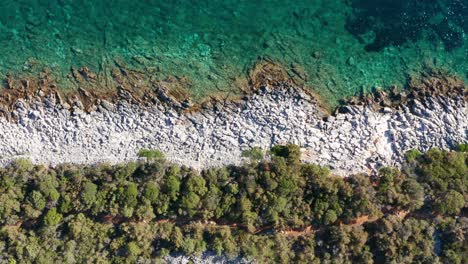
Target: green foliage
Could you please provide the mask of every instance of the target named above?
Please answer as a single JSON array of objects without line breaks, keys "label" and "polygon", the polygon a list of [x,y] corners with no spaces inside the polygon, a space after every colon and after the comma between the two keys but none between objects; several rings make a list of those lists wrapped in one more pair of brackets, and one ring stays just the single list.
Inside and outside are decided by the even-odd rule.
[{"label": "green foliage", "polygon": [[435,200],[435,209],[441,214],[445,214],[454,215],[459,214],[461,209],[465,206],[465,200],[463,195],[456,191],[452,190],[448,191],[443,198]]},{"label": "green foliage", "polygon": [[156,203],[158,201],[159,193],[159,188],[155,183],[151,182],[146,184],[145,189],[143,195],[144,198],[152,203]]},{"label": "green foliage", "polygon": [[81,196],[84,202],[87,206],[90,206],[95,202],[96,198],[97,190],[97,185],[91,182],[86,182],[84,186],[83,192],[82,192]]},{"label": "green foliage", "polygon": [[328,225],[334,223],[338,218],[335,211],[333,210],[328,210],[325,215],[324,218],[324,223]]},{"label": "green foliage", "polygon": [[139,193],[137,184],[131,182],[127,184],[123,188],[122,186],[119,190],[120,194],[120,201],[124,206],[132,208],[136,206],[138,202],[137,198]]},{"label": "green foliage", "polygon": [[117,166],[115,169],[115,178],[119,180],[120,181],[124,181],[129,179],[136,170],[137,168],[137,164],[134,162],[130,162],[126,164],[121,166]]},{"label": "green foliage", "polygon": [[421,185],[413,178],[409,178],[403,173],[393,168],[382,168],[379,172],[380,177],[377,192],[377,196],[383,204],[391,205],[396,210],[414,210],[420,208],[424,202],[424,191]]},{"label": "green foliage", "polygon": [[32,202],[36,209],[40,210],[44,209],[45,205],[46,205],[46,201],[42,194],[39,192],[34,190],[34,191],[31,192],[31,198]]},{"label": "green foliage", "polygon": [[457,151],[464,152],[468,152],[468,143],[463,143],[465,144],[457,144],[455,148]]},{"label": "green foliage", "polygon": [[[409,169],[409,172],[417,175],[417,181],[421,183],[424,187],[425,195],[428,200],[428,205],[442,213],[454,214],[457,210],[453,206],[457,207],[462,204],[461,197],[463,197],[463,203],[466,203],[466,197],[468,193],[468,160],[467,153],[461,152],[446,152],[435,149],[431,149],[426,153],[421,155],[420,162]],[[448,204],[443,201],[451,199],[452,204]]]},{"label": "green foliage", "polygon": [[136,256],[140,255],[142,251],[141,250],[137,243],[132,241],[127,244],[126,250],[128,255],[132,256]]},{"label": "green foliage", "polygon": [[10,166],[15,170],[18,172],[27,172],[33,170],[34,166],[30,160],[22,158],[21,158],[13,161]]},{"label": "green foliage", "polygon": [[180,191],[180,188],[181,184],[180,179],[176,176],[172,176],[172,175],[168,177],[167,180],[163,186],[164,192],[167,193],[171,200],[176,200]]},{"label": "green foliage", "polygon": [[188,192],[192,192],[202,196],[209,190],[206,187],[206,182],[204,178],[198,175],[194,176],[192,176],[187,179],[185,186],[185,191]]},{"label": "green foliage", "polygon": [[421,155],[421,152],[417,151],[419,150],[412,149],[410,150],[405,153],[405,157],[408,162],[409,162],[413,161]]},{"label": "green foliage", "polygon": [[62,215],[61,214],[57,212],[56,208],[52,208],[46,213],[43,220],[45,225],[48,226],[54,226],[58,224],[59,224],[62,219]]},{"label": "green foliage", "polygon": [[181,206],[180,206],[182,210],[187,211],[188,215],[191,217],[193,217],[196,213],[201,200],[199,196],[196,193],[192,192],[188,192],[187,194],[182,196],[181,202]]},{"label": "green foliage", "polygon": [[[299,147],[289,145],[274,148],[275,156],[269,161],[262,160],[237,166],[207,169],[200,172],[163,162],[150,162],[111,166],[107,165],[86,167],[69,165],[47,168],[19,164],[0,169],[0,259],[14,259],[21,263],[41,262],[96,263],[154,262],[154,258],[178,251],[196,255],[208,249],[219,254],[253,256],[259,263],[316,263],[320,262],[353,263],[411,263],[415,262],[438,263],[466,263],[466,243],[464,233],[468,226],[468,222],[462,213],[466,205],[467,171],[467,153],[449,152],[434,149],[408,160],[401,170],[390,168],[382,168],[375,179],[364,174],[352,175],[346,178],[334,176],[327,167],[301,163]],[[405,219],[398,217],[403,212],[409,212]],[[440,248],[434,253],[435,238]]]},{"label": "green foliage", "polygon": [[242,153],[242,157],[244,157],[248,158],[253,161],[258,161],[263,159],[264,157],[264,152],[261,148],[257,147],[254,147],[248,150],[244,150]]},{"label": "green foliage", "polygon": [[164,160],[165,158],[165,154],[158,150],[142,149],[138,152],[138,156],[141,157],[147,158],[149,160]]},{"label": "green foliage", "polygon": [[284,158],[290,163],[297,163],[300,161],[301,155],[300,147],[296,145],[292,144],[289,144],[285,145],[278,145],[274,146],[271,150],[271,153],[275,156]]}]

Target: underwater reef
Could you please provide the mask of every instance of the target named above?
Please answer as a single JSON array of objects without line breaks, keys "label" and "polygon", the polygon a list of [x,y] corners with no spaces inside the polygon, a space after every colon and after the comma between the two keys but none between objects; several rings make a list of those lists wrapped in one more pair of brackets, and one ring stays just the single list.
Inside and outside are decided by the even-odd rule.
[{"label": "underwater reef", "polygon": [[0,2],[0,76],[5,81],[4,86],[8,87],[8,80],[43,79],[46,74],[62,90],[76,90],[80,88],[98,90],[116,90],[122,83],[116,79],[132,77],[137,73],[140,83],[133,81],[131,89],[137,89],[149,82],[161,83],[178,93],[182,91],[198,103],[214,95],[239,96],[248,85],[248,73],[260,60],[271,60],[281,65],[298,86],[304,86],[320,95],[324,103],[336,106],[341,99],[370,92],[375,88],[405,87],[409,76],[424,73],[427,67],[446,70],[467,81],[466,1],[379,1],[305,0],[293,4],[285,0],[257,2],[224,0],[194,2],[186,0],[171,2],[156,0],[135,3],[129,0],[90,2],[81,0],[75,1],[5,0]]},{"label": "underwater reef", "polygon": [[[382,0],[375,1],[363,0],[350,0],[354,13],[347,21],[346,28],[362,42],[366,44],[365,50],[376,52],[390,46],[399,46],[407,42],[415,42],[418,40],[428,38],[434,38],[442,41],[446,50],[449,51],[463,46],[468,30],[468,2],[463,0],[447,1],[432,0],[422,1]],[[365,38],[370,33],[374,34],[371,40]]]}]

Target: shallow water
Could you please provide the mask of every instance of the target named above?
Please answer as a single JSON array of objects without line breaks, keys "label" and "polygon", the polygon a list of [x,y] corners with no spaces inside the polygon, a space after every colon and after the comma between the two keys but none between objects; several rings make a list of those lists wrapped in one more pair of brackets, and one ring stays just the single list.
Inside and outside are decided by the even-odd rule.
[{"label": "shallow water", "polygon": [[467,35],[468,0],[427,0],[423,1],[385,0],[307,0],[298,1],[280,0],[265,1],[237,0],[175,0],[171,1],[153,0],[137,1],[117,0],[86,1],[82,0],[0,0],[0,74],[36,74],[45,67],[49,68],[64,89],[78,86],[70,76],[71,68],[89,67],[94,72],[107,74],[118,65],[136,69],[158,79],[163,79],[169,76],[186,76],[189,82],[188,89],[196,99],[217,91],[236,92],[235,79],[245,75],[260,56],[270,58],[285,65],[291,75],[295,75],[291,68],[302,69],[306,73],[296,77],[333,103],[346,96],[368,91],[374,87],[404,86],[409,74],[418,73],[426,67],[444,68],[467,80],[468,74],[468,46]]}]

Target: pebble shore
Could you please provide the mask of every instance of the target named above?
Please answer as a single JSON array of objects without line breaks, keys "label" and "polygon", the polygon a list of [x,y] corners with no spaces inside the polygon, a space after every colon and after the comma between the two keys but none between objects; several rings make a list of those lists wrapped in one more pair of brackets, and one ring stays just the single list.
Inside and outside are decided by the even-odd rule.
[{"label": "pebble shore", "polygon": [[190,113],[175,110],[161,104],[145,107],[123,101],[115,105],[103,100],[92,112],[86,113],[75,106],[72,111],[63,107],[52,97],[40,102],[27,102],[20,99],[15,105],[11,115],[18,121],[12,122],[0,117],[0,163],[4,165],[17,158],[29,158],[33,163],[55,165],[61,163],[94,164],[99,163],[120,163],[139,159],[137,153],[141,148],[157,149],[165,153],[169,161],[199,169],[208,167],[242,163],[241,151],[254,147],[268,149],[274,144],[294,143],[302,147],[304,161],[328,166],[337,174],[343,175],[351,173],[370,172],[387,165],[397,166],[403,158],[406,151],[410,149],[426,150],[433,147],[446,148],[468,141],[468,109],[466,100],[462,97],[431,96],[414,100],[411,104],[403,105],[397,108],[383,108],[377,111],[368,106],[344,106],[345,112],[329,116],[309,93],[292,87],[284,87],[279,89],[264,88],[240,101],[215,104],[211,107]]}]

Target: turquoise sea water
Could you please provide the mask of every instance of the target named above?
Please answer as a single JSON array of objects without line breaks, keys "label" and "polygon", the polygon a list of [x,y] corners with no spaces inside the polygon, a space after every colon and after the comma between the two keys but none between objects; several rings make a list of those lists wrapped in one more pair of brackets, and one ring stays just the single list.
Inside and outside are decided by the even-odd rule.
[{"label": "turquoise sea water", "polygon": [[234,80],[246,73],[259,57],[268,57],[283,64],[286,68],[301,67],[306,74],[305,84],[333,102],[342,97],[368,91],[374,87],[403,86],[409,74],[420,72],[425,67],[443,68],[467,80],[468,76],[468,0],[406,0],[304,0],[300,1],[280,0],[209,0],[175,0],[171,1],[153,0],[132,1],[128,0],[0,0],[0,74],[36,74],[45,67],[49,68],[63,88],[77,88],[70,75],[71,68],[87,67],[99,74],[107,74],[118,64],[138,70],[160,80],[170,76],[185,76],[190,82],[187,88],[197,99],[216,91],[236,91]]}]

